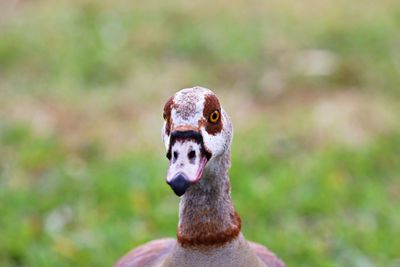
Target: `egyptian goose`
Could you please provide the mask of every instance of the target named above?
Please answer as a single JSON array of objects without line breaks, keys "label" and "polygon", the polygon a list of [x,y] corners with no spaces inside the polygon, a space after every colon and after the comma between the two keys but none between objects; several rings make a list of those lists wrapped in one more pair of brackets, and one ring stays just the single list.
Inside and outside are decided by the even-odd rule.
[{"label": "egyptian goose", "polygon": [[246,241],[241,232],[241,219],[234,209],[230,195],[230,185],[227,173],[230,166],[230,148],[232,137],[232,127],[229,117],[220,105],[218,98],[211,90],[200,87],[194,87],[181,90],[168,100],[164,107],[164,123],[162,131],[162,137],[170,163],[166,177],[166,182],[181,199],[179,207],[179,222],[177,232],[177,240],[171,239],[161,239],[150,242],[132,250],[115,264],[115,267],[220,267],[226,266],[233,267],[253,266],[284,267],[284,263],[276,256],[266,248],[258,244]]}]

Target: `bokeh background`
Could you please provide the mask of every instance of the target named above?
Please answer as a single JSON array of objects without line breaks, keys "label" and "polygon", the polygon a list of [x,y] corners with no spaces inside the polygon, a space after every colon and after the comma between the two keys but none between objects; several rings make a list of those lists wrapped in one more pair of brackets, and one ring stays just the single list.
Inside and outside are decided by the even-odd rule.
[{"label": "bokeh background", "polygon": [[247,238],[266,245],[284,259],[288,266],[400,267],[400,121],[400,2],[396,0],[330,1],[326,0],[212,1],[93,1],[8,0],[0,2],[0,267],[51,266],[109,266],[132,247],[155,238],[175,235],[179,200],[164,182],[167,163],[160,136],[164,101],[174,92],[182,88],[200,85],[213,89],[232,118],[235,129],[231,172],[234,202],[243,219],[243,231]]}]

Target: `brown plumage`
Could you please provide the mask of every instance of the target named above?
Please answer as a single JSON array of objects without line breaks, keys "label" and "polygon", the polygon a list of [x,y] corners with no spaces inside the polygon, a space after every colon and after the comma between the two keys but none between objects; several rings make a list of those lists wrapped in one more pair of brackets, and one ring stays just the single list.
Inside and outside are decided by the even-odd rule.
[{"label": "brown plumage", "polygon": [[263,246],[259,244],[252,242],[248,242],[252,250],[255,251],[256,255],[269,267],[283,267],[285,266],[283,262],[273,253]]},{"label": "brown plumage", "polygon": [[[146,266],[150,267],[154,266],[158,266],[164,261],[167,256],[172,250],[176,244],[176,240],[169,238],[167,239],[161,239],[152,241],[141,246],[133,250],[126,255],[122,258],[116,263],[115,267],[142,267]],[[274,254],[263,246],[259,244],[252,242],[248,242],[251,248],[262,261],[264,263],[269,267],[284,267],[283,262]]]},{"label": "brown plumage", "polygon": [[241,220],[234,208],[230,195],[230,185],[227,173],[230,166],[230,148],[232,136],[232,126],[229,118],[220,105],[218,99],[212,91],[199,87],[181,90],[168,100],[164,108],[164,124],[162,136],[170,163],[166,180],[176,194],[181,197],[179,212],[179,221],[177,233],[177,240],[171,239],[162,239],[153,241],[134,249],[116,263],[115,267],[244,267],[285,267],[284,263],[268,249],[259,244],[246,241],[241,232]]},{"label": "brown plumage", "polygon": [[156,266],[165,259],[165,258],[172,249],[176,242],[174,239],[161,239],[152,241],[141,246],[131,251],[117,262],[114,267],[133,267]]}]

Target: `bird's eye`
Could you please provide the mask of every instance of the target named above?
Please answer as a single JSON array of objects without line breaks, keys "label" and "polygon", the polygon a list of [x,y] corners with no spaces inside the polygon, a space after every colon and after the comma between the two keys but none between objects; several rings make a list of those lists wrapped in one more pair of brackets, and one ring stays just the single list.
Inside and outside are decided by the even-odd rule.
[{"label": "bird's eye", "polygon": [[216,110],[212,112],[209,117],[209,121],[212,123],[216,123],[219,119],[220,118],[220,114],[218,110]]},{"label": "bird's eye", "polygon": [[166,120],[167,120],[167,117],[166,112],[163,112],[163,119]]}]

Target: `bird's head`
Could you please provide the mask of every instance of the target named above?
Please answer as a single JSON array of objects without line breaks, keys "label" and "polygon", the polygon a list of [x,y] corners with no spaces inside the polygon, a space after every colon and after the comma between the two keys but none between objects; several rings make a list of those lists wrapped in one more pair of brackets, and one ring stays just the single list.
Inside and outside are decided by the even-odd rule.
[{"label": "bird's head", "polygon": [[229,118],[221,106],[217,97],[211,90],[200,87],[194,87],[181,90],[178,92],[167,101],[164,107],[164,123],[162,131],[162,137],[167,153],[167,157],[170,162],[166,178],[167,182],[178,196],[182,196],[191,185],[198,183],[201,179],[205,170],[212,167],[219,162],[216,159],[229,152],[232,136],[232,126]]}]

